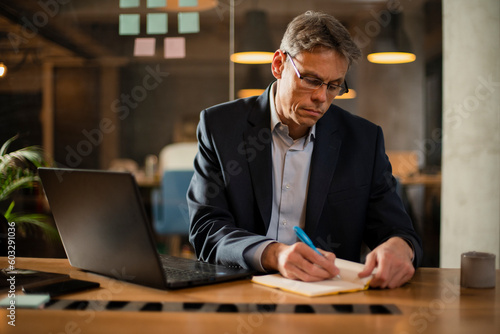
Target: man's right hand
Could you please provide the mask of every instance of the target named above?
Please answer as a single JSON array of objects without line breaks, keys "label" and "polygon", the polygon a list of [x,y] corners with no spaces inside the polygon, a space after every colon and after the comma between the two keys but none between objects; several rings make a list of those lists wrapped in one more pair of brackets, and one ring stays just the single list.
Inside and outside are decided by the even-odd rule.
[{"label": "man's right hand", "polygon": [[334,253],[319,250],[324,256],[319,255],[315,251],[305,244],[301,242],[289,245],[276,242],[268,245],[265,249],[262,255],[262,265],[267,270],[278,270],[284,277],[309,282],[319,281],[332,278],[338,275],[340,271],[334,264],[336,257]]}]

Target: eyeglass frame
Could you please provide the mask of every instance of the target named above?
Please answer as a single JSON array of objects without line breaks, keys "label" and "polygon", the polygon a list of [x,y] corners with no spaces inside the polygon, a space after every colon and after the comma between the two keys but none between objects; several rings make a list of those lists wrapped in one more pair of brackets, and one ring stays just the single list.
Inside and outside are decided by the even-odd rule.
[{"label": "eyeglass frame", "polygon": [[[340,96],[344,94],[347,94],[349,91],[348,85],[346,80],[344,80],[344,86],[331,83],[326,83],[321,80],[318,78],[307,76],[302,76],[295,64],[291,55],[288,51],[284,51],[284,54],[288,56],[290,59],[292,65],[297,75],[297,76],[301,81],[306,78],[311,79],[314,81],[321,82],[321,84],[315,88],[310,88],[308,89],[316,90],[325,85],[327,86],[327,92],[329,91],[329,87],[333,86],[336,87],[340,88],[339,92],[336,96]],[[344,88],[346,90],[342,93],[340,93]]]}]

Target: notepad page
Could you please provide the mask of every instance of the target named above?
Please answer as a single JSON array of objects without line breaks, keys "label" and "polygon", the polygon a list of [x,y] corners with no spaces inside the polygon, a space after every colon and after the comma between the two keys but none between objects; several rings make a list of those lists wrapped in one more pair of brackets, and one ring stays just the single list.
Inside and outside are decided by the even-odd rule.
[{"label": "notepad page", "polygon": [[306,282],[285,278],[280,274],[275,274],[259,276],[253,276],[252,282],[271,287],[307,296],[317,296],[358,291],[363,290],[367,288],[371,277],[359,278],[357,274],[363,270],[364,265],[357,263],[340,259],[337,259],[335,263],[340,270],[340,277],[335,278],[318,282]]}]

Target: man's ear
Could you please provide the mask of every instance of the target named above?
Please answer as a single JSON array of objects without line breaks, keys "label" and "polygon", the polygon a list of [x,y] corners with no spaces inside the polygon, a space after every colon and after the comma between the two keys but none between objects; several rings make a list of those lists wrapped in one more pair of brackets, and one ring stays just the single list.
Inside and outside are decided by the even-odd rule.
[{"label": "man's ear", "polygon": [[281,79],[282,73],[284,68],[284,64],[286,60],[286,54],[281,50],[277,50],[274,54],[273,59],[271,64],[271,68],[273,76],[277,79]]}]

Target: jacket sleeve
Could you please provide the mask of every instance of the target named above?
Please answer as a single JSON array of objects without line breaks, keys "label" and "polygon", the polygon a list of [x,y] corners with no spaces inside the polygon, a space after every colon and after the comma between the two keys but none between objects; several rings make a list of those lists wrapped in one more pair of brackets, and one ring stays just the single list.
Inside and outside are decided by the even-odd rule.
[{"label": "jacket sleeve", "polygon": [[[194,248],[199,260],[229,266],[237,266],[248,269],[249,265],[245,261],[244,252],[249,248],[269,239],[236,222],[231,202],[228,196],[228,186],[229,180],[234,172],[232,165],[223,165],[227,157],[223,160],[221,154],[227,155],[214,139],[207,118],[206,110],[201,113],[197,132],[199,150],[194,162],[194,174],[187,195],[190,219],[190,241]],[[241,188],[242,192],[251,190]],[[221,131],[218,126],[214,131]]]},{"label": "jacket sleeve", "polygon": [[382,243],[391,237],[401,237],[410,244],[414,251],[414,256],[413,263],[415,267],[419,266],[423,256],[423,252],[420,238],[415,231],[410,218],[405,209],[401,199],[396,191],[397,187],[397,182],[392,173],[392,169],[388,158],[385,152],[384,142],[382,130],[378,127],[374,167],[370,195],[367,212],[367,221],[364,238],[368,246],[372,248]]}]

